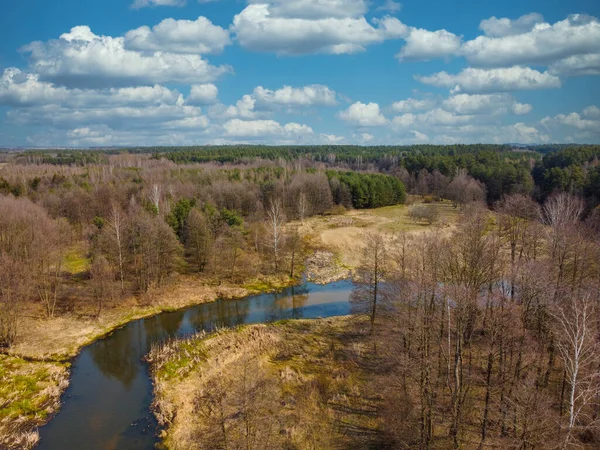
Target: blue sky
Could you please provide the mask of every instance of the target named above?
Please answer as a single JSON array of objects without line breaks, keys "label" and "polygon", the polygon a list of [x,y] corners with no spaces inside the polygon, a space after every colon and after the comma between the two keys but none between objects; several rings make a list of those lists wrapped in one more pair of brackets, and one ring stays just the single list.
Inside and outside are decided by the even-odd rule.
[{"label": "blue sky", "polygon": [[68,146],[187,145],[232,143],[303,144],[338,144],[491,143],[600,142],[600,2],[592,0],[503,1],[333,0],[112,0],[95,1],[3,0],[0,6],[0,146]]}]

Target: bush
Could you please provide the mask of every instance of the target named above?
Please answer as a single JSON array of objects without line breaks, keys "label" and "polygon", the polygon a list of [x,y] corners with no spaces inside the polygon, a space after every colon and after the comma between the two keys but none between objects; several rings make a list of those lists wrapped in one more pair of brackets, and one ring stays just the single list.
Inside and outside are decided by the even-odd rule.
[{"label": "bush", "polygon": [[430,225],[438,221],[439,219],[439,213],[438,208],[434,205],[425,205],[421,204],[410,207],[408,213],[408,217],[412,219],[415,223],[420,222],[425,222]]}]

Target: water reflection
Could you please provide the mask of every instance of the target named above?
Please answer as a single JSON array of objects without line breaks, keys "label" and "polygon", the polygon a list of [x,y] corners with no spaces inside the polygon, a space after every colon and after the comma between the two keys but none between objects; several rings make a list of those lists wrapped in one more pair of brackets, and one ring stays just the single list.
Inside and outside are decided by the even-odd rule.
[{"label": "water reflection", "polygon": [[152,449],[155,443],[156,422],[148,410],[151,402],[152,386],[143,358],[153,344],[175,336],[184,336],[200,330],[209,331],[222,326],[230,327],[248,323],[258,323],[286,319],[325,317],[348,314],[351,283],[344,281],[322,286],[308,284],[287,289],[278,294],[266,294],[238,300],[216,301],[173,313],[165,313],[146,319],[136,321],[87,347],[74,359],[71,383],[63,398],[64,405],[57,417],[40,430],[41,440],[40,449]]}]

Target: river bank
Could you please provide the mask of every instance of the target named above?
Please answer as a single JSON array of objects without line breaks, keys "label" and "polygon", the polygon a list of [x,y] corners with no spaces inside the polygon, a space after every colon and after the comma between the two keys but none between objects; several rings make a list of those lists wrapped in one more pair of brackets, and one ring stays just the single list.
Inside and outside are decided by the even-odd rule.
[{"label": "river bank", "polygon": [[367,321],[355,315],[322,319],[286,321],[271,324],[249,325],[174,341],[153,349],[148,356],[154,385],[153,409],[161,427],[161,444],[168,449],[198,449],[224,442],[233,448],[254,448],[258,442],[265,449],[288,448],[364,448],[379,442],[379,420],[376,414],[366,414],[365,411],[375,411],[381,400],[369,387],[369,377],[362,367],[367,351]]},{"label": "river bank", "polygon": [[21,334],[15,345],[5,354],[0,354],[0,448],[17,449],[29,449],[34,447],[39,439],[37,428],[48,422],[59,411],[61,396],[69,384],[70,361],[84,347],[133,321],[153,316],[165,312],[178,310],[219,299],[236,299],[259,293],[276,291],[297,283],[298,279],[291,280],[287,277],[266,277],[250,280],[240,285],[207,285],[206,280],[190,277],[180,277],[175,283],[142,297],[131,297],[119,302],[118,306],[109,305],[99,317],[84,315],[70,314],[48,319],[31,316],[23,317],[19,327],[27,332]]}]

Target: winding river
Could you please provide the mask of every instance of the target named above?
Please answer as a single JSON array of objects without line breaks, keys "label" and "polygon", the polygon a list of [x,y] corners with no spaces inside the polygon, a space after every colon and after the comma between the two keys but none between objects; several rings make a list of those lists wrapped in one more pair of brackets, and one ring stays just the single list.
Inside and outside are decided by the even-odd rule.
[{"label": "winding river", "polygon": [[352,285],[350,281],[341,281],[322,286],[309,283],[288,289],[276,294],[264,294],[236,300],[221,300],[170,313],[165,313],[132,322],[108,336],[84,348],[73,361],[70,384],[63,396],[63,404],[58,415],[40,430],[41,441],[38,448],[62,450],[69,449],[103,450],[114,449],[152,449],[156,443],[157,424],[149,409],[152,399],[152,386],[147,364],[142,360],[153,345],[171,337],[185,336],[200,330],[210,331],[216,327],[268,322],[286,319],[329,317],[350,314],[349,298]]}]

